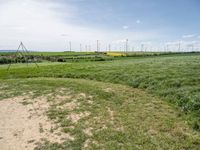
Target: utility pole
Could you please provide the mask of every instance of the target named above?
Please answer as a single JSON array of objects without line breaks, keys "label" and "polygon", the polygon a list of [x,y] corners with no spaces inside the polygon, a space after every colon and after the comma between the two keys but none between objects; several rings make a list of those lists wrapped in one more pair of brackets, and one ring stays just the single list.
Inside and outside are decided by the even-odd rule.
[{"label": "utility pole", "polygon": [[82,44],[80,44],[80,53],[82,50]]},{"label": "utility pole", "polygon": [[150,46],[149,51],[150,52],[152,52],[152,46]]},{"label": "utility pole", "polygon": [[166,50],[168,53],[169,49],[169,45],[167,44]]},{"label": "utility pole", "polygon": [[71,53],[71,40],[69,43],[69,50]]},{"label": "utility pole", "polygon": [[101,46],[100,41],[98,46],[99,48],[99,53],[101,50]]},{"label": "utility pole", "polygon": [[128,51],[128,39],[126,39],[126,54]]},{"label": "utility pole", "polygon": [[89,51],[91,51],[91,45],[89,45]]},{"label": "utility pole", "polygon": [[141,44],[141,53],[143,51],[144,45],[145,44]]},{"label": "utility pole", "polygon": [[99,52],[99,40],[97,40],[97,52]]},{"label": "utility pole", "polygon": [[181,45],[179,41],[178,48],[179,53],[181,50]]},{"label": "utility pole", "polygon": [[111,45],[109,44],[108,48],[109,46],[109,53],[111,50]]},{"label": "utility pole", "polygon": [[134,52],[134,47],[132,47],[132,52]]},{"label": "utility pole", "polygon": [[194,45],[192,43],[192,53],[194,50]]}]

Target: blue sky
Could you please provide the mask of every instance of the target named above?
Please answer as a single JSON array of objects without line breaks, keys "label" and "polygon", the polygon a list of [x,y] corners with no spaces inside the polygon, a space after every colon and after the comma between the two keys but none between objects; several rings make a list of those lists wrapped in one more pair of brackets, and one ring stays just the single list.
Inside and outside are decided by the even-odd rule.
[{"label": "blue sky", "polygon": [[106,49],[107,45],[111,44],[113,49],[118,49],[123,46],[126,38],[129,39],[130,48],[139,49],[141,44],[145,44],[152,49],[163,49],[166,45],[171,46],[171,49],[177,49],[177,43],[181,43],[183,50],[194,45],[197,49],[200,45],[200,1],[198,0],[116,0],[34,0],[0,0],[0,49],[14,49],[19,41],[22,41],[30,47],[30,49],[60,51],[68,49],[68,42],[71,41],[74,50],[78,50],[80,43],[83,45],[83,49],[86,45],[93,47],[90,49],[95,49],[95,44],[97,39],[100,40],[102,50]]},{"label": "blue sky", "polygon": [[[133,31],[146,31],[157,30],[166,34],[170,38],[177,38],[183,35],[181,34],[193,33],[197,33],[199,29],[200,25],[200,0],[139,0],[100,0],[102,1],[96,0],[75,0],[70,3],[75,6],[80,10],[77,14],[77,18],[72,19],[72,23],[79,23],[88,26],[101,28],[113,30],[121,30],[123,26],[128,26],[128,30]],[[138,19],[141,22],[137,22]]]},{"label": "blue sky", "polygon": [[[199,18],[200,10],[200,1],[196,0],[176,0],[172,1],[166,0],[122,0],[124,1],[118,0],[86,0],[75,1],[77,0],[69,2],[80,10],[77,14],[77,18],[73,18],[75,23],[82,23],[86,25],[92,25],[105,28],[114,29],[118,30],[122,25],[126,24],[131,25],[132,29],[147,30],[152,28],[155,29],[159,28],[164,29],[168,28],[177,29],[181,26],[186,28],[187,30],[191,31],[191,27],[195,27],[197,30],[200,24]],[[137,25],[135,21],[139,19],[142,20],[144,24]]]}]

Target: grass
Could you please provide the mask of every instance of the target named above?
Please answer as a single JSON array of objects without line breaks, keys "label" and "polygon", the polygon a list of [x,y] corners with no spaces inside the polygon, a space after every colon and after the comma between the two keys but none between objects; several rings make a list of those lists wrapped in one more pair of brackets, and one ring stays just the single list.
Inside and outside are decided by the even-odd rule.
[{"label": "grass", "polygon": [[87,55],[93,55],[96,53],[94,52],[32,52],[29,54],[33,55],[37,55],[50,56],[72,56]]},{"label": "grass", "polygon": [[111,61],[101,62],[62,63],[60,63],[53,65],[50,63],[41,64],[40,68],[32,67],[28,67],[21,65],[17,65],[7,72],[5,64],[0,67],[0,79],[13,78],[19,78],[42,77],[69,78],[81,78],[99,81],[115,83],[127,85],[136,88],[144,89],[151,93],[164,99],[174,104],[182,109],[185,113],[189,113],[192,117],[188,119],[191,120],[191,124],[198,122],[200,121],[199,115],[200,99],[199,101],[200,93],[200,86],[199,88],[200,80],[200,67],[199,63],[200,59],[200,56],[193,56],[188,55],[183,56],[175,56],[143,58],[127,59],[123,59]]},{"label": "grass", "polygon": [[[72,56],[85,55],[93,55],[96,53],[94,52],[29,52],[30,55],[41,56],[70,56],[68,55]],[[16,52],[1,52],[0,50],[0,57],[1,55],[4,56],[12,55]]]},{"label": "grass", "polygon": [[[198,149],[199,146],[200,114],[200,55],[190,54],[178,54],[176,55],[169,55],[145,57],[127,57],[115,59],[113,61],[93,62],[54,63],[40,63],[38,69],[32,64],[28,67],[24,64],[20,64],[12,65],[10,71],[6,71],[7,65],[0,65],[0,80],[1,86],[0,98],[3,99],[7,97],[18,95],[32,91],[35,97],[51,93],[58,94],[56,89],[61,88],[66,88],[66,93],[70,91],[74,98],[81,93],[86,93],[86,97],[79,99],[80,107],[72,111],[62,110],[56,109],[57,104],[51,107],[47,113],[50,118],[60,124],[64,132],[68,132],[75,136],[76,141],[67,141],[61,145],[54,143],[50,143],[47,141],[43,144],[39,145],[38,149],[51,149],[71,147],[75,149],[81,149],[88,139],[92,149],[183,149]],[[76,124],[67,119],[62,119],[71,113],[80,113],[85,111],[90,112],[89,116],[82,119]],[[92,137],[85,135],[83,131],[88,126],[92,128]],[[91,105],[87,103],[89,96],[93,97]],[[73,130],[66,127],[71,126],[72,124],[75,128]],[[104,130],[97,130],[104,128],[105,124],[107,128]],[[67,101],[60,104],[64,105]],[[123,131],[115,129],[122,129],[123,126]],[[72,79],[64,79],[66,78],[74,78]],[[112,112],[114,118],[112,119]],[[98,118],[96,121],[95,116]]]},{"label": "grass", "polygon": [[[0,99],[1,99],[23,95],[29,95],[30,90],[33,94],[31,96],[35,97],[52,95],[49,99],[51,106],[46,114],[48,117],[57,123],[63,132],[70,133],[74,138],[74,140],[67,140],[60,144],[58,143],[52,143],[45,139],[45,141],[38,144],[35,150],[58,149],[83,149],[87,144],[87,149],[146,149],[150,150],[157,149],[198,149],[200,145],[200,133],[192,130],[184,121],[183,116],[178,115],[182,113],[159,98],[146,93],[144,91],[132,88],[124,85],[107,83],[78,79],[31,78],[29,79],[12,79],[0,80],[1,87]],[[73,114],[79,114],[85,112],[89,112],[89,115],[81,118],[76,122],[74,122],[66,116]],[[74,100],[77,100],[78,106],[71,110],[64,109],[57,106],[64,106]],[[64,100],[58,102],[54,102],[56,95],[67,96]],[[90,134],[86,133],[85,130],[90,130]],[[9,91],[6,97],[5,93]]]}]

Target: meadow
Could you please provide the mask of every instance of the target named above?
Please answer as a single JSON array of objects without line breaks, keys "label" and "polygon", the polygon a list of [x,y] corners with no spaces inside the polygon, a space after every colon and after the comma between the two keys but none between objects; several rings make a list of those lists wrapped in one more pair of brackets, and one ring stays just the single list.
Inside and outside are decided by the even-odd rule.
[{"label": "meadow", "polygon": [[[25,105],[30,105],[34,103],[33,99],[44,96],[50,104],[49,109],[45,111],[45,115],[56,124],[61,129],[61,133],[67,133],[71,135],[73,139],[60,142],[52,142],[46,139],[42,142],[38,143],[35,149],[64,149],[68,148],[77,149],[176,149],[198,149],[200,146],[200,61],[200,55],[191,53],[189,54],[151,55],[147,57],[140,56],[136,57],[118,57],[108,61],[101,61],[53,62],[44,62],[38,63],[39,68],[36,68],[34,64],[12,64],[10,70],[7,70],[7,65],[0,65],[0,80],[1,86],[0,99],[2,100],[23,95],[29,95],[22,103]],[[74,122],[72,114],[79,114],[79,119]],[[73,109],[68,109],[69,102],[75,105]]]}]

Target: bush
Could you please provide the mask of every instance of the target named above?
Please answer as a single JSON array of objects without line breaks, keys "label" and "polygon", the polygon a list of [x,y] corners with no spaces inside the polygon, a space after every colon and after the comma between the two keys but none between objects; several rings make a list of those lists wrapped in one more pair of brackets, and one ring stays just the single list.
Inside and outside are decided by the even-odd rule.
[{"label": "bush", "polygon": [[0,60],[0,64],[7,64],[12,62],[12,59],[4,57],[1,57]]}]

